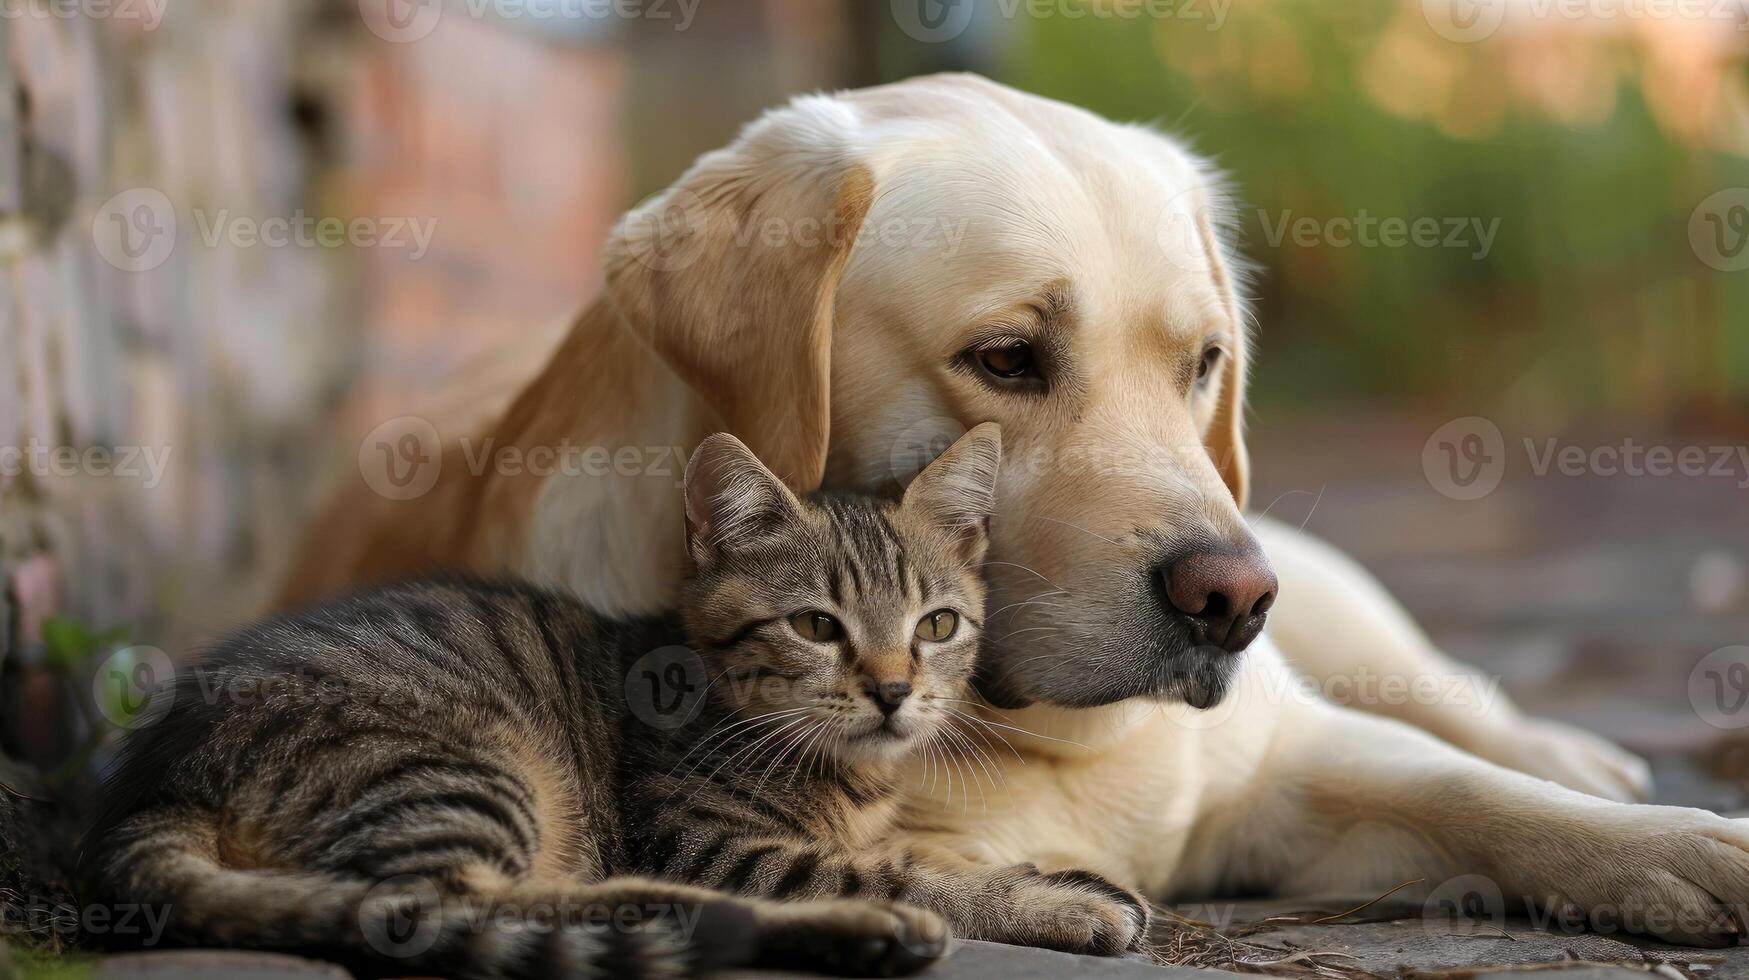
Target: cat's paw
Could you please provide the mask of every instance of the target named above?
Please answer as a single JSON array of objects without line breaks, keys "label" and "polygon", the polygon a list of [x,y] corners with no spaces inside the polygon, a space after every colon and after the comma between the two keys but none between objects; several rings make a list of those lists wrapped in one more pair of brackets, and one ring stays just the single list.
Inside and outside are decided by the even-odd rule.
[{"label": "cat's paw", "polygon": [[946,921],[932,912],[910,905],[847,900],[827,900],[764,906],[760,909],[761,965],[799,969],[845,976],[893,977],[914,974],[947,955],[952,933]]},{"label": "cat's paw", "polygon": [[1041,873],[1030,866],[1021,866],[1013,893],[1017,914],[1014,924],[1021,931],[1009,941],[1087,955],[1116,956],[1141,949],[1146,942],[1151,915],[1149,905],[1143,898],[1090,871],[1074,870]]}]

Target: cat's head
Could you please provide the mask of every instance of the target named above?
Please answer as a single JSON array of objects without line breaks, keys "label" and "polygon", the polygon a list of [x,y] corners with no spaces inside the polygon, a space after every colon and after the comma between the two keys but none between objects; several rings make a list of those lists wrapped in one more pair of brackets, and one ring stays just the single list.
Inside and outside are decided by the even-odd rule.
[{"label": "cat's head", "polygon": [[999,427],[986,423],[970,431],[916,477],[899,502],[831,493],[798,498],[739,441],[723,433],[708,438],[692,456],[686,471],[686,540],[695,568],[685,587],[681,613],[709,668],[709,697],[728,707],[749,730],[771,735],[774,747],[809,740],[811,754],[826,751],[845,759],[894,758],[937,733],[956,711],[965,711],[983,624],[985,593],[981,571],[1001,454]]}]

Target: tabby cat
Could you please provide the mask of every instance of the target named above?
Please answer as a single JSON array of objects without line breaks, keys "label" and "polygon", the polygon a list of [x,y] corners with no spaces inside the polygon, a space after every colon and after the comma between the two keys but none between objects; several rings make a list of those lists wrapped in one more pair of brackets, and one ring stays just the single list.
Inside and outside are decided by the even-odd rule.
[{"label": "tabby cat", "polygon": [[1146,905],[1093,874],[979,866],[947,855],[917,854],[888,842],[899,810],[899,765],[923,744],[953,735],[975,660],[984,595],[979,570],[1000,450],[994,425],[975,429],[917,477],[900,502],[824,495],[799,500],[732,436],[707,439],[687,466],[685,516],[694,568],[678,614],[630,622],[608,619],[532,584],[455,579],[379,588],[241,630],[178,680],[170,711],[129,739],[111,786],[110,807],[85,848],[105,897],[168,909],[170,942],[287,950],[326,956],[367,971],[489,977],[682,976],[738,964],[793,966],[855,974],[910,973],[946,952],[946,916],[964,935],[1112,954],[1134,946],[1146,930]]}]

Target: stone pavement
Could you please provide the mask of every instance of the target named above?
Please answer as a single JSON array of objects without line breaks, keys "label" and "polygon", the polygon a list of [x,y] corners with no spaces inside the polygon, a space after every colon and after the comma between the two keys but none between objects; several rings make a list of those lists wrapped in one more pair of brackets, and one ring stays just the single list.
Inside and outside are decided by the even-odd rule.
[{"label": "stone pavement", "polygon": [[[1421,904],[1386,900],[1369,905],[1361,913],[1339,915],[1366,903],[1364,899],[1272,900],[1219,907],[1220,916],[1239,926],[1243,947],[1235,951],[1239,967],[1284,973],[1283,966],[1306,976],[1459,977],[1479,974],[1563,971],[1589,970],[1597,975],[1658,973],[1668,977],[1749,977],[1749,946],[1723,950],[1696,950],[1617,936],[1546,931],[1521,918],[1497,922],[1423,917]],[[1189,912],[1208,914],[1207,908]]]},{"label": "stone pavement", "polygon": [[[1540,932],[1527,922],[1507,922],[1501,928],[1421,919],[1418,906],[1378,904],[1358,915],[1323,924],[1306,924],[1360,904],[1336,901],[1246,903],[1227,909],[1238,923],[1280,920],[1244,937],[1232,967],[1250,972],[1352,980],[1365,975],[1433,980],[1437,978],[1515,976],[1559,970],[1562,980],[1645,978],[1649,972],[1671,980],[1736,980],[1749,977],[1749,949],[1693,950],[1587,934],[1567,935]],[[1050,980],[1071,976],[1104,980],[1170,980],[1175,977],[1214,980],[1236,976],[1231,970],[1160,967],[1144,961],[1090,958],[979,942],[962,942],[950,958],[925,975],[936,980]],[[345,980],[347,973],[331,965],[284,956],[223,951],[139,953],[107,958],[92,972],[96,980]],[[737,980],[774,979],[798,975],[746,971],[729,975]]]}]

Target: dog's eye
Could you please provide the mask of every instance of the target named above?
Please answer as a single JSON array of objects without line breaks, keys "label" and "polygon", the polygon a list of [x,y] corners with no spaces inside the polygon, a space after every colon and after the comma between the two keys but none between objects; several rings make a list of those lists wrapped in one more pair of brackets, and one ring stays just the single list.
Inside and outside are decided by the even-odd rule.
[{"label": "dog's eye", "polygon": [[831,616],[818,610],[808,610],[792,615],[789,620],[792,627],[803,638],[816,642],[833,642],[843,634],[841,624]]},{"label": "dog's eye", "polygon": [[958,623],[958,615],[950,610],[943,609],[931,613],[922,618],[916,627],[915,634],[918,639],[935,642],[945,641],[955,633]]},{"label": "dog's eye", "polygon": [[983,369],[993,376],[1002,379],[1016,379],[1035,375],[1035,361],[1031,345],[1024,342],[1017,342],[1009,345],[978,351],[976,357]]},{"label": "dog's eye", "polygon": [[1219,347],[1210,347],[1205,351],[1199,364],[1197,379],[1199,384],[1205,383],[1212,376],[1225,352]]}]

